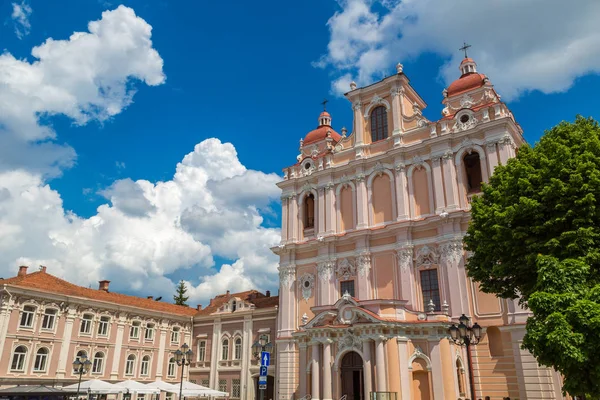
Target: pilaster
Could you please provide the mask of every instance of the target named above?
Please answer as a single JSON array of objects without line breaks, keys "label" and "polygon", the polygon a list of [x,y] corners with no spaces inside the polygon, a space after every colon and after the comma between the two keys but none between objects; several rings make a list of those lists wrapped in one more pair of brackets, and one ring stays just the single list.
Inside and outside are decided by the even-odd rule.
[{"label": "pilaster", "polygon": [[442,174],[441,161],[441,157],[432,157],[433,175],[433,180],[434,184],[433,186],[435,202],[435,213],[439,213],[444,210],[446,206],[444,196],[444,184]]},{"label": "pilaster", "polygon": [[[448,287],[452,289],[448,292],[450,303],[450,314],[452,318],[459,318],[462,314],[471,315],[469,304],[469,295],[467,286],[468,280],[464,265],[463,248],[462,241],[458,239],[440,244],[440,249],[441,261],[448,280]],[[442,303],[445,299],[441,299]]]},{"label": "pilaster", "polygon": [[246,398],[249,398],[249,392],[248,388],[253,385],[250,373],[252,354],[252,350],[250,344],[253,343],[253,322],[252,315],[245,315],[243,324],[242,347],[242,366],[240,380],[241,391],[246,393]]},{"label": "pilaster", "polygon": [[282,196],[281,198],[282,210],[281,219],[282,223],[281,236],[281,243],[285,244],[287,242],[288,236],[288,221],[289,217],[288,214],[289,200],[287,196]]},{"label": "pilaster", "polygon": [[332,365],[331,360],[332,358],[331,339],[326,339],[323,345],[323,387],[322,400],[332,400]]},{"label": "pilaster", "polygon": [[211,388],[218,388],[218,363],[220,358],[219,347],[220,349],[221,327],[221,320],[219,319],[214,322],[213,329],[212,341],[211,346],[211,356],[210,371],[209,380]]},{"label": "pilaster", "polygon": [[356,180],[357,194],[356,192],[357,200],[357,218],[358,220],[357,229],[363,229],[368,227],[368,200],[367,191],[364,172],[360,171],[361,172],[357,172]]},{"label": "pilaster", "polygon": [[[69,360],[69,349],[70,349],[74,320],[76,316],[76,310],[69,308],[65,311],[65,323],[58,364],[56,378],[59,379],[64,379],[65,377],[67,365],[71,366],[71,360]],[[114,357],[118,360],[117,345],[119,345],[119,353],[120,351],[118,332],[114,350]],[[114,361],[113,363],[113,370],[114,368]],[[122,336],[121,341],[122,343]]]},{"label": "pilaster", "polygon": [[405,220],[409,218],[408,195],[408,189],[407,184],[406,171],[404,163],[398,162],[395,167],[395,185],[397,204],[397,221]]},{"label": "pilaster", "polygon": [[297,196],[295,193],[290,196],[288,200],[289,204],[288,208],[289,212],[289,230],[288,241],[292,242],[296,242],[298,239],[298,227],[299,223],[298,219],[299,217],[298,213]]},{"label": "pilaster", "polygon": [[159,333],[160,331],[159,340],[159,348],[157,356],[157,360],[156,375],[158,377],[163,377],[163,371],[164,363],[166,348],[166,343],[168,332],[168,324],[164,322],[159,325]]},{"label": "pilaster", "polygon": [[362,111],[362,103],[359,101],[353,103],[354,117],[355,144],[356,147],[362,146],[364,143],[364,121]]},{"label": "pilaster", "polygon": [[497,142],[490,142],[486,143],[486,150],[489,172],[490,170],[490,174],[492,174],[499,163],[498,155]]},{"label": "pilaster", "polygon": [[437,340],[429,341],[430,352],[430,356],[432,371],[431,371],[433,391],[433,399],[444,399],[444,384],[442,364],[440,346],[439,339],[435,339]]},{"label": "pilaster", "polygon": [[416,304],[414,272],[413,263],[414,252],[412,244],[405,244],[396,250],[399,273],[400,273],[400,283],[401,299],[408,301],[407,308],[411,309],[415,309]]},{"label": "pilaster", "polygon": [[329,183],[325,186],[326,192],[326,207],[325,211],[326,215],[326,234],[331,235],[335,234],[337,230],[336,223],[335,192],[333,183]]},{"label": "pilaster", "polygon": [[364,339],[362,343],[363,358],[364,364],[363,372],[364,378],[364,399],[370,399],[370,394],[372,391],[372,366],[371,345],[372,341],[369,339]]},{"label": "pilaster", "polygon": [[397,338],[398,346],[398,356],[400,361],[400,368],[399,375],[401,391],[398,396],[398,400],[411,400],[411,384],[410,373],[408,363],[409,358],[408,349],[408,338],[403,337]]},{"label": "pilaster", "polygon": [[119,367],[121,364],[121,358],[123,339],[125,329],[126,319],[125,315],[120,315],[116,318],[117,322],[117,330],[114,349],[113,358],[113,362],[111,372],[111,379],[113,380],[118,378]]},{"label": "pilaster", "polygon": [[312,380],[311,389],[311,400],[320,400],[320,385],[319,378],[321,374],[319,365],[320,355],[320,343],[315,342],[311,344],[312,352],[312,359],[311,376]]},{"label": "pilaster", "polygon": [[371,299],[372,284],[371,283],[371,254],[367,251],[363,251],[360,255],[356,257],[356,266],[358,278],[358,298],[362,301]]},{"label": "pilaster", "polygon": [[301,398],[305,397],[308,393],[307,392],[307,343],[300,343],[299,346],[299,387],[298,394],[297,398]]},{"label": "pilaster", "polygon": [[387,373],[386,372],[385,341],[386,339],[382,337],[376,339],[375,343],[376,349],[376,391],[381,392],[387,392],[386,377]]}]

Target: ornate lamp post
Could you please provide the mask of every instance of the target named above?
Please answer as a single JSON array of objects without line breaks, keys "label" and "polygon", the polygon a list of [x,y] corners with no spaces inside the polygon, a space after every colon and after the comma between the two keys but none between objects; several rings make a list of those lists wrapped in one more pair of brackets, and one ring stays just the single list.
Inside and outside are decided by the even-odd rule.
[{"label": "ornate lamp post", "polygon": [[470,346],[479,344],[482,327],[476,322],[470,327],[470,318],[463,314],[459,319],[459,324],[457,327],[454,323],[449,329],[449,333],[454,343],[460,346],[465,346],[467,351],[467,357],[469,374],[471,399],[475,400],[475,394]]},{"label": "ornate lamp post", "polygon": [[193,352],[185,342],[179,349],[174,352],[174,357],[176,362],[178,366],[181,366],[181,374],[180,383],[179,400],[183,399],[182,398],[182,388],[183,384],[184,370],[185,366],[189,366],[192,360]]},{"label": "ornate lamp post", "polygon": [[87,374],[91,368],[92,364],[87,357],[87,355],[83,355],[78,357],[74,360],[72,364],[75,374],[79,375],[78,385],[77,388],[76,399],[78,399],[82,377],[83,374]]},{"label": "ornate lamp post", "polygon": [[[268,336],[263,334],[258,339],[252,346],[253,355],[259,362],[259,366],[260,364],[261,353],[266,352],[271,353],[273,349],[273,344],[268,341]],[[264,389],[259,389],[260,396],[260,400],[264,400]],[[259,386],[260,388],[260,383]]]}]

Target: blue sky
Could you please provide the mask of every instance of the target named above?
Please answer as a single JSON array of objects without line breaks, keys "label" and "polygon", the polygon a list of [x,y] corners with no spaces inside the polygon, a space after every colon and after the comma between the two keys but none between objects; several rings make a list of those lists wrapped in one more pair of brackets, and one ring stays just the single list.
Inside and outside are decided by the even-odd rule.
[{"label": "blue sky", "polygon": [[[471,54],[507,101],[530,143],[561,120],[573,120],[576,114],[600,118],[596,92],[600,89],[600,37],[593,26],[600,13],[594,1],[582,1],[570,9],[558,2],[541,16],[534,1],[508,2],[491,10],[489,5],[473,7],[474,0],[458,0],[451,6],[434,1],[309,0],[292,4],[271,1],[253,2],[155,1],[35,0],[0,2],[0,44],[4,51],[0,61],[0,108],[0,198],[0,273],[7,277],[15,272],[17,263],[46,264],[50,272],[87,286],[107,277],[118,290],[142,295],[160,293],[168,298],[178,278],[191,282],[192,300],[201,302],[222,290],[275,289],[277,260],[267,249],[278,242],[279,196],[273,185],[282,168],[294,162],[300,138],[315,127],[323,98],[327,98],[335,130],[353,125],[350,105],[340,94],[352,79],[362,86],[393,72],[400,61],[411,83],[429,105],[424,114],[431,120],[440,118],[442,91],[458,75],[459,49],[464,39],[473,45]],[[68,39],[75,32],[88,32],[89,21],[102,21],[83,51]],[[50,37],[75,51],[64,51],[58,46],[44,46],[43,66],[35,66],[31,48],[42,45]],[[212,173],[216,176],[197,186],[193,180]],[[124,8],[104,18],[102,13],[123,4]],[[578,14],[575,22],[563,22],[572,12]],[[44,85],[33,78],[43,69]],[[31,75],[16,75],[23,68],[32,69]],[[124,33],[118,30],[128,24],[136,27]],[[174,179],[178,162],[184,172]],[[254,179],[261,184],[244,187]]]}]

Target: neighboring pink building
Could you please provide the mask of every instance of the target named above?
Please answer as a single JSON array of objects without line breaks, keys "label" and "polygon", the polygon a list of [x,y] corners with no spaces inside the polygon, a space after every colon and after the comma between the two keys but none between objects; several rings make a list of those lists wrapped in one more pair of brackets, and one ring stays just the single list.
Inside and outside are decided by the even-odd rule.
[{"label": "neighboring pink building", "polygon": [[277,339],[278,400],[312,396],[312,400],[330,400],[345,397],[349,400],[366,400],[372,392],[393,392],[399,400],[454,399],[469,396],[466,352],[449,341],[447,329],[463,312],[485,328],[481,343],[473,348],[476,398],[562,399],[560,376],[551,369],[539,367],[532,355],[520,348],[528,314],[515,302],[479,292],[477,284],[467,278],[462,240],[470,220],[470,201],[498,165],[506,163],[524,142],[521,129],[487,77],[477,72],[474,60],[465,57],[460,66],[461,76],[444,91],[442,119],[429,122],[421,112],[427,105],[410,84],[399,63],[396,74],[361,89],[352,83],[346,97],[352,103],[354,118],[352,134],[334,132],[329,114],[325,111],[320,114],[317,127],[301,141],[297,163],[284,169],[284,180],[278,184],[282,191],[282,241],[273,251],[280,256],[280,311]]},{"label": "neighboring pink building", "polygon": [[172,353],[184,343],[191,343],[192,318],[197,309],[156,301],[150,297],[142,298],[110,292],[109,281],[100,281],[98,290],[77,286],[47,273],[45,266],[33,273],[27,273],[27,267],[21,266],[16,277],[0,280],[0,386],[34,384],[56,385],[60,386],[76,382],[79,377],[72,372],[72,363],[76,357],[85,354],[93,364],[91,370],[83,379],[96,378],[113,382],[128,379],[134,379],[142,382],[160,380],[178,382],[182,371],[176,366]]},{"label": "neighboring pink building", "polygon": [[[193,337],[196,362],[191,365],[190,378],[197,383],[229,393],[232,399],[248,400],[258,398],[257,388],[259,371],[259,362],[253,353],[251,348],[261,335],[266,335],[268,342],[272,341],[273,345],[277,328],[278,305],[279,301],[277,296],[270,296],[270,291],[263,294],[255,290],[238,293],[219,295],[212,299],[207,307],[198,311],[194,318]],[[274,378],[277,361],[275,352],[273,352],[268,373],[267,389],[265,393],[265,400],[274,399],[276,382]]]}]

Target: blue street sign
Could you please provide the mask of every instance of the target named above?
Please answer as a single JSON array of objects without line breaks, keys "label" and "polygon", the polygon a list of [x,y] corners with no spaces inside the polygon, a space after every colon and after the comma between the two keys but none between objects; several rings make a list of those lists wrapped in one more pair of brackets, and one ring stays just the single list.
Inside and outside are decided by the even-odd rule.
[{"label": "blue street sign", "polygon": [[266,384],[267,382],[267,376],[259,376],[259,384]]},{"label": "blue street sign", "polygon": [[259,384],[259,390],[265,390],[267,389],[267,385],[265,384]]},{"label": "blue street sign", "polygon": [[268,367],[264,366],[261,366],[260,369],[260,377],[266,377],[267,375],[267,373]]},{"label": "blue street sign", "polygon": [[269,366],[270,364],[270,353],[265,351],[264,351],[262,352],[261,353],[261,366]]}]

